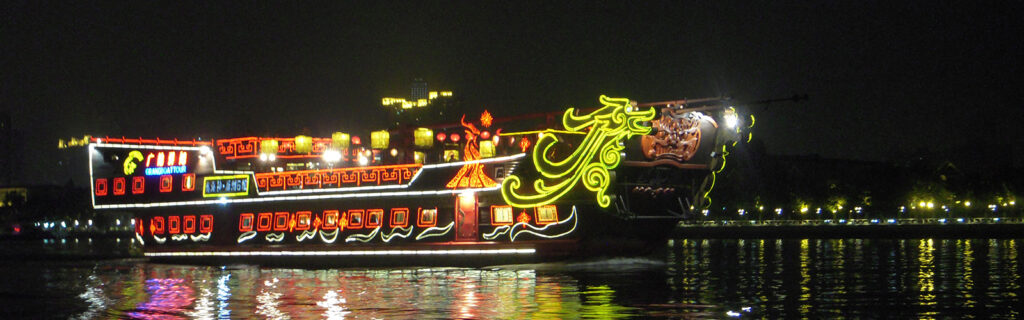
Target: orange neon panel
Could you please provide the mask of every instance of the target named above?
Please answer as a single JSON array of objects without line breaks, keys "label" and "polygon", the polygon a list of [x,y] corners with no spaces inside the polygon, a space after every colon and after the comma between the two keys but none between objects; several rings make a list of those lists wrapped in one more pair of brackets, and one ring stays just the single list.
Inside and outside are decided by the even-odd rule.
[{"label": "orange neon panel", "polygon": [[195,174],[193,173],[187,173],[182,176],[182,191],[186,191],[186,192],[195,190]]},{"label": "orange neon panel", "polygon": [[353,209],[348,211],[348,223],[347,227],[351,229],[358,229],[363,227],[364,210],[360,209]]},{"label": "orange neon panel", "polygon": [[270,231],[272,223],[272,213],[268,212],[258,213],[257,222],[257,231],[263,232],[266,231]]},{"label": "orange neon panel", "polygon": [[366,212],[367,215],[365,225],[368,228],[375,228],[380,226],[383,218],[383,209],[368,209]]},{"label": "orange neon panel", "polygon": [[173,183],[173,179],[171,175],[162,175],[160,176],[160,180],[159,191],[162,193],[166,193],[171,191],[172,189]]},{"label": "orange neon panel", "polygon": [[248,232],[253,230],[254,217],[253,213],[241,213],[239,221],[239,232]]},{"label": "orange neon panel", "polygon": [[[213,228],[213,215],[200,215],[199,232],[201,233],[211,233]],[[251,227],[251,213],[250,215],[250,229]]]},{"label": "orange neon panel", "polygon": [[145,187],[145,177],[143,176],[134,176],[133,179],[132,193],[135,194],[140,194],[144,193]]},{"label": "orange neon panel", "polygon": [[321,228],[324,230],[333,230],[338,227],[339,219],[339,210],[325,210],[323,213],[324,220],[324,224]]},{"label": "orange neon panel", "polygon": [[432,227],[436,226],[437,222],[437,207],[431,209],[427,209],[419,208],[418,212],[417,227]]},{"label": "orange neon panel", "polygon": [[491,211],[491,224],[495,226],[506,225],[511,225],[513,222],[513,208],[508,205],[494,205],[490,207]]},{"label": "orange neon panel", "polygon": [[284,231],[288,230],[289,226],[289,212],[276,212],[274,216],[274,231]]},{"label": "orange neon panel", "polygon": [[165,228],[165,221],[164,217],[158,217],[160,216],[151,218],[150,229],[152,235],[164,234]]},{"label": "orange neon panel", "polygon": [[184,216],[183,221],[183,233],[187,234],[191,234],[195,233],[196,229],[196,216],[192,215],[187,215],[189,216]]},{"label": "orange neon panel", "polygon": [[165,154],[164,152],[157,152],[157,167],[162,167],[164,166]]},{"label": "orange neon panel", "polygon": [[168,166],[174,166],[176,161],[176,152],[174,151],[169,151],[168,154],[166,164]]},{"label": "orange neon panel", "polygon": [[187,156],[188,152],[186,151],[180,151],[179,154],[178,165],[183,166],[187,165]]},{"label": "orange neon panel", "polygon": [[108,193],[108,181],[106,178],[96,179],[95,194],[98,196],[106,196]]},{"label": "orange neon panel", "polygon": [[408,218],[409,208],[391,208],[391,227],[394,228],[400,227],[404,227],[408,226]]},{"label": "orange neon panel", "polygon": [[296,222],[294,230],[301,231],[307,230],[310,228],[312,213],[311,215],[311,211],[300,211],[296,213]]},{"label": "orange neon panel", "polygon": [[151,167],[152,165],[151,163],[154,157],[156,156],[152,152],[148,154],[146,158],[146,167]]},{"label": "orange neon panel", "polygon": [[124,195],[125,193],[125,187],[126,183],[124,177],[117,177],[119,178],[114,178],[113,183],[113,191],[114,195]]},{"label": "orange neon panel", "polygon": [[180,233],[180,229],[181,225],[180,220],[180,216],[169,216],[168,219],[167,227],[169,235],[170,234],[176,234]]}]

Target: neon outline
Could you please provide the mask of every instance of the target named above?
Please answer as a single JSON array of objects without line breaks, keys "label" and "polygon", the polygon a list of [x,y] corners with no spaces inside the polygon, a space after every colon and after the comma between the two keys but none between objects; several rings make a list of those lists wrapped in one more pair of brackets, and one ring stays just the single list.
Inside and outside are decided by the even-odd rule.
[{"label": "neon outline", "polygon": [[[159,192],[164,193],[170,192],[172,190],[173,182],[173,177],[170,175],[161,175],[160,177]],[[165,181],[168,181],[165,188]]]},{"label": "neon outline", "polygon": [[[214,197],[224,197],[245,196],[249,194],[248,188],[250,183],[248,175],[231,175],[227,176],[210,176],[204,177],[203,184],[203,198]],[[230,193],[207,193],[207,181],[229,180],[238,179],[242,179],[242,178],[246,179],[245,187],[245,191],[242,191]]]},{"label": "neon outline", "polygon": [[416,226],[423,228],[435,227],[437,222],[437,207],[431,208],[426,210],[433,210],[433,217],[432,221],[428,224],[423,222],[423,214],[424,208],[418,208],[417,217],[417,221]]},{"label": "neon outline", "polygon": [[[443,236],[452,230],[454,225],[454,221],[450,223],[445,227],[435,227],[427,228],[416,237],[415,240],[420,240],[426,238],[432,237]],[[444,230],[440,233],[435,233],[437,234],[430,233],[438,230]]]},{"label": "neon outline", "polygon": [[[391,213],[390,226],[393,228],[403,228],[408,226],[409,222],[409,208],[405,207],[403,208],[391,208]],[[396,212],[404,212],[404,219],[402,224],[396,223]]]},{"label": "neon outline", "polygon": [[[415,227],[409,226],[402,228],[393,228],[391,233],[387,235],[381,234],[381,239],[386,243],[391,241],[394,237],[409,238]],[[407,232],[404,234],[397,234],[397,230],[401,230]]]},{"label": "neon outline", "polygon": [[520,194],[516,190],[520,189],[522,182],[518,175],[509,175],[501,185],[502,195],[506,203],[519,208],[532,207],[550,204],[569,192],[578,182],[582,181],[585,188],[595,193],[597,203],[602,207],[610,206],[611,201],[607,193],[611,178],[609,171],[615,169],[621,161],[622,141],[637,135],[649,134],[652,129],[643,123],[654,118],[656,114],[654,107],[644,111],[626,111],[630,101],[624,98],[612,98],[602,95],[599,99],[603,107],[589,114],[577,116],[574,108],[569,108],[563,115],[563,125],[567,131],[581,132],[588,130],[586,135],[573,153],[564,159],[553,161],[546,157],[559,140],[551,133],[543,133],[537,142],[532,154],[533,163],[542,177],[534,180],[532,194]]},{"label": "neon outline", "polygon": [[182,176],[182,190],[183,192],[187,192],[194,191],[195,187],[195,173],[187,173]]},{"label": "neon outline", "polygon": [[[498,226],[509,225],[513,224],[514,217],[513,219],[514,214],[511,206],[507,205],[490,205],[491,216],[491,220],[490,222],[492,226]],[[508,222],[498,222],[496,218],[496,209],[505,209],[506,207],[509,211],[510,216]]]},{"label": "neon outline", "polygon": [[283,233],[269,233],[265,236],[265,240],[269,242],[280,242],[284,240],[285,236],[286,235],[282,232]]},{"label": "neon outline", "polygon": [[[253,230],[255,223],[255,217],[253,213],[241,213],[239,220],[239,232],[248,232]],[[243,222],[245,221],[248,216],[249,223],[248,227],[245,227]]]},{"label": "neon outline", "polygon": [[132,194],[143,194],[145,191],[145,177],[143,176],[133,176]]},{"label": "neon outline", "polygon": [[248,231],[243,233],[238,237],[237,242],[237,243],[241,243],[250,239],[254,238],[258,233],[255,231]]},{"label": "neon outline", "polygon": [[[548,239],[563,237],[573,232],[578,225],[577,217],[576,206],[573,206],[570,216],[563,220],[555,223],[548,224],[543,227],[537,228],[527,223],[521,222],[511,226],[505,225],[496,228],[490,233],[482,235],[485,240],[493,240],[502,235],[509,234],[510,241],[514,242],[519,235],[525,233]],[[554,235],[545,235],[538,232],[543,231],[552,226],[560,225],[569,222],[570,218],[573,222],[573,226],[569,231]],[[524,229],[517,232],[514,231],[516,227],[520,227]]]},{"label": "neon outline", "polygon": [[[213,225],[213,215],[201,215],[200,217],[199,224],[199,228],[198,228],[200,233],[212,233]],[[209,221],[209,224],[207,228],[203,226],[205,221]]]},{"label": "neon outline", "polygon": [[349,242],[358,241],[364,243],[371,241],[380,231],[381,227],[376,227],[370,233],[366,234],[356,234],[348,236],[345,240],[345,242]]},{"label": "neon outline", "polygon": [[167,252],[145,252],[144,256],[155,257],[192,256],[198,257],[205,256],[318,256],[369,256],[392,255],[486,255],[513,254],[536,254],[536,248],[524,248],[522,249],[462,249],[440,250],[344,250],[322,251],[189,251]]}]

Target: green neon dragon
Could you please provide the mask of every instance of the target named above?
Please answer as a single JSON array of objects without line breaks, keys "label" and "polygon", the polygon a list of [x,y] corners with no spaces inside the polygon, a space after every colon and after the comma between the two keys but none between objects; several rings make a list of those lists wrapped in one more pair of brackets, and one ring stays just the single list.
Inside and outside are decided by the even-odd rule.
[{"label": "green neon dragon", "polygon": [[584,138],[577,148],[566,159],[556,160],[548,159],[551,150],[558,142],[558,138],[552,132],[546,132],[541,135],[532,151],[532,160],[541,177],[533,181],[533,191],[522,193],[520,176],[510,175],[503,182],[501,188],[503,198],[509,204],[516,207],[533,207],[549,204],[557,200],[570,191],[578,182],[582,182],[586,189],[596,193],[597,204],[605,208],[612,202],[607,193],[611,181],[610,170],[615,169],[621,161],[620,153],[624,148],[621,142],[633,136],[650,134],[652,128],[643,124],[656,116],[656,109],[634,110],[627,98],[612,98],[602,95],[599,100],[603,107],[589,114],[577,116],[574,108],[570,108],[564,113],[562,122],[567,132],[585,134]]}]

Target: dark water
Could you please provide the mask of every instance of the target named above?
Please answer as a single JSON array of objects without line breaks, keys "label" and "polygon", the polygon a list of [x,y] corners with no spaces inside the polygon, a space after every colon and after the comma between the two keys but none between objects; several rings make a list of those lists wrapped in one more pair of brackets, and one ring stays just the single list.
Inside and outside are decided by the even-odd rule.
[{"label": "dark water", "polygon": [[0,318],[141,318],[164,319],[192,318],[359,319],[488,318],[730,318],[1021,318],[1021,268],[1019,240],[962,239],[958,240],[811,240],[672,240],[660,254],[645,258],[600,259],[586,262],[507,266],[480,269],[446,268],[334,269],[325,270],[265,269],[253,266],[208,267],[153,264],[138,260],[111,260],[99,262],[0,262]]}]

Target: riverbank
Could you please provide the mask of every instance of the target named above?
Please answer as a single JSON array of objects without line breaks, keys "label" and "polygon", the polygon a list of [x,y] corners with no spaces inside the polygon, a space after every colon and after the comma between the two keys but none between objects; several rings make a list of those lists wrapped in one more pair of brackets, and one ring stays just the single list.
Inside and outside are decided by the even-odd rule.
[{"label": "riverbank", "polygon": [[835,220],[779,220],[761,221],[743,220],[709,221],[682,223],[673,231],[673,238],[802,238],[895,238],[899,239],[922,238],[1024,238],[1024,222],[1019,219],[995,218],[983,218],[967,219],[954,219],[903,220],[889,219],[885,220],[873,219]]}]

